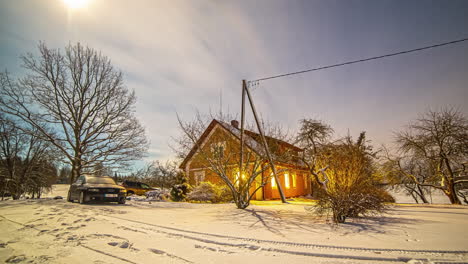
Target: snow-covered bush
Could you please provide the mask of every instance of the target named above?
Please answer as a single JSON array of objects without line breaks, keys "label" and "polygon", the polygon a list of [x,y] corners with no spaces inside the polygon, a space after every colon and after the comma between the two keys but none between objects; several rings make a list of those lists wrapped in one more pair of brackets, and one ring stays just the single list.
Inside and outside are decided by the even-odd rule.
[{"label": "snow-covered bush", "polygon": [[232,193],[228,186],[224,185],[215,185],[217,188],[217,198],[215,202],[218,203],[225,203],[233,201],[233,198]]},{"label": "snow-covered bush", "polygon": [[324,214],[331,211],[334,223],[344,223],[347,217],[354,217],[372,215],[372,214],[384,212],[386,208],[386,203],[394,201],[393,197],[384,190],[380,188],[369,186],[362,188],[354,188],[339,192],[324,194],[319,198],[316,205],[312,210],[319,214]]},{"label": "snow-covered bush", "polygon": [[229,189],[225,186],[221,186],[213,184],[209,182],[202,182],[191,191],[187,196],[187,200],[192,201],[205,202],[218,203],[227,202],[232,200],[232,195]]},{"label": "snow-covered bush", "polygon": [[166,189],[157,189],[150,191],[146,192],[146,196],[147,200],[160,201],[164,201],[169,200],[170,196],[170,194],[168,190]]},{"label": "snow-covered bush", "polygon": [[366,144],[365,133],[362,133],[355,143],[350,137],[333,143],[322,146],[320,151],[316,157],[314,166],[322,169],[317,172],[311,171],[317,184],[320,188],[318,194],[318,201],[313,211],[319,214],[329,214],[331,211],[334,223],[344,223],[347,217],[352,217],[365,216],[384,212],[386,208],[386,203],[395,201],[383,188],[381,176],[376,169],[375,156],[375,152],[372,151],[372,147]]}]

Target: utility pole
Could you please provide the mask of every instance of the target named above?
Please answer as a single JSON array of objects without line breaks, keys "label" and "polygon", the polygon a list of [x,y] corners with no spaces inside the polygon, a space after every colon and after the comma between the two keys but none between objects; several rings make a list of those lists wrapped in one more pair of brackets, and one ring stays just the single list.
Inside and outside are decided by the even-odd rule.
[{"label": "utility pole", "polygon": [[[244,135],[245,115],[245,89],[244,89],[246,86],[245,80],[243,80],[242,87],[242,95],[241,114],[241,124],[240,143],[240,155],[239,174],[239,181],[241,181],[242,177],[243,168],[244,148]],[[241,186],[240,182],[239,185],[240,186]]]},{"label": "utility pole", "polygon": [[258,130],[262,140],[262,144],[264,148],[272,171],[278,188],[281,199],[283,203],[287,203],[281,184],[277,175],[276,167],[274,165],[273,159],[272,159],[270,151],[261,126],[258,117],[250,92],[248,88],[245,80],[243,80],[242,85],[242,96],[241,119],[241,134],[240,138],[241,142],[240,167],[242,171],[243,157],[244,133],[245,111],[245,95],[247,94],[248,99],[255,119]]}]

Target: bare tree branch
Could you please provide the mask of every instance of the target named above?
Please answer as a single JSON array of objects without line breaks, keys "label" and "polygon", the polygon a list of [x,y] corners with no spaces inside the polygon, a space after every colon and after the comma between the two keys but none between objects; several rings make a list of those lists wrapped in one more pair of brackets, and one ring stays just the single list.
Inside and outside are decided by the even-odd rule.
[{"label": "bare tree branch", "polygon": [[47,48],[44,43],[40,43],[39,48],[40,55],[36,57],[30,53],[22,56],[23,67],[29,71],[28,75],[16,82],[12,82],[7,73],[3,73],[0,77],[2,89],[0,103],[5,112],[18,118],[40,132],[40,137],[48,141],[61,151],[72,167],[72,173],[71,182],[85,170],[92,168],[97,164],[103,164],[107,167],[119,167],[127,165],[131,161],[141,158],[146,152],[148,145],[144,129],[134,116],[135,94],[124,86],[122,73],[113,68],[109,59],[93,49],[78,44],[66,46],[64,55],[61,51]]}]

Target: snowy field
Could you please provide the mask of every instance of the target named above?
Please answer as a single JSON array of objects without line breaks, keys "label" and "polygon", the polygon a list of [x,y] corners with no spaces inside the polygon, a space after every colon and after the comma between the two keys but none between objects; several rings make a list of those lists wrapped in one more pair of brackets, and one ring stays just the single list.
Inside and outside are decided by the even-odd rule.
[{"label": "snowy field", "polygon": [[[397,204],[383,217],[365,220],[354,220],[339,226],[333,226],[307,211],[302,203],[282,205],[278,202],[257,202],[246,210],[239,210],[232,204],[201,204],[131,201],[124,205],[110,204],[90,204],[84,205],[46,198],[38,200],[0,201],[0,263],[241,263],[436,263],[468,263],[468,206]],[[57,195],[66,196],[68,185],[56,185],[49,197]]]}]

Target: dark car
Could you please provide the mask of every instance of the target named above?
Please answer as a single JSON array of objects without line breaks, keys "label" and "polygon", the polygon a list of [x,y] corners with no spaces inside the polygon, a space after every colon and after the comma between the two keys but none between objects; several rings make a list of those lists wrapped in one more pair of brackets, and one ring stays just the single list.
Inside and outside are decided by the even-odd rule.
[{"label": "dark car", "polygon": [[131,194],[141,195],[145,195],[145,193],[149,191],[156,190],[156,189],[151,187],[148,185],[144,183],[135,181],[131,181],[125,180],[124,182],[123,180],[122,186],[126,188],[127,192],[127,195],[133,195]]},{"label": "dark car", "polygon": [[123,187],[116,184],[114,180],[110,177],[106,176],[80,176],[75,183],[71,184],[68,194],[67,201],[72,202],[77,199],[81,204],[91,201],[96,201],[117,202],[124,205],[126,196],[126,189]]}]

